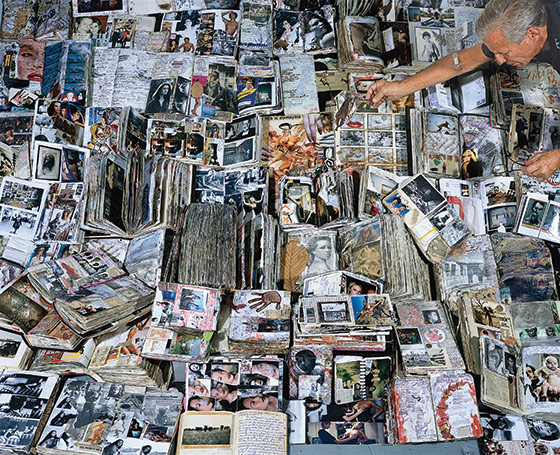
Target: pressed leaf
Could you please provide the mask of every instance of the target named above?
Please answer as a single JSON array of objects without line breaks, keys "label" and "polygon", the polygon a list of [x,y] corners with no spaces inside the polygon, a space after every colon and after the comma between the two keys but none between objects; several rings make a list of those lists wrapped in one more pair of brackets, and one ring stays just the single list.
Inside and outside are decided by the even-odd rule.
[{"label": "pressed leaf", "polygon": [[280,263],[280,275],[284,285],[283,284],[284,289],[293,292],[298,291],[298,288],[301,283],[302,274],[304,271],[310,258],[306,248],[299,244],[299,239],[290,239],[284,246],[281,252]]}]

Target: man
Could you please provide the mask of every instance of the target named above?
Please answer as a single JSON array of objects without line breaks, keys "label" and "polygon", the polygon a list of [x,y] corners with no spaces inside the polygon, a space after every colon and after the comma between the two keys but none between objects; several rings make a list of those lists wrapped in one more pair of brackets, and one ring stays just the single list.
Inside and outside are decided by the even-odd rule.
[{"label": "man", "polygon": [[[518,67],[524,67],[532,60],[550,63],[556,70],[560,70],[560,6],[552,0],[491,0],[486,7],[476,23],[476,33],[483,43],[446,56],[434,63],[415,75],[401,81],[390,82],[378,81],[370,86],[367,96],[375,107],[379,106],[383,101],[400,99],[413,92],[432,85],[446,81],[461,74],[471,71],[493,59],[500,65],[506,63]],[[540,181],[548,179],[560,165],[560,150],[550,150],[535,155],[524,163],[522,170],[528,175],[535,177]]]}]

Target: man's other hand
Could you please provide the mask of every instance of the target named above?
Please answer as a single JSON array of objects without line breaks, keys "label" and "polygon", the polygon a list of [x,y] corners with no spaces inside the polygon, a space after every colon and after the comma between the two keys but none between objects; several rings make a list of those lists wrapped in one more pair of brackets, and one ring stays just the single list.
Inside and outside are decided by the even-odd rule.
[{"label": "man's other hand", "polygon": [[398,100],[408,95],[404,90],[403,92],[399,81],[389,82],[384,80],[380,80],[373,83],[369,88],[366,95],[366,99],[371,100],[373,107],[376,108],[382,103],[386,101],[393,101]]},{"label": "man's other hand", "polygon": [[526,161],[522,167],[522,171],[528,175],[537,178],[539,182],[541,182],[549,178],[560,166],[560,150],[550,150],[540,153],[538,153],[534,156]]}]

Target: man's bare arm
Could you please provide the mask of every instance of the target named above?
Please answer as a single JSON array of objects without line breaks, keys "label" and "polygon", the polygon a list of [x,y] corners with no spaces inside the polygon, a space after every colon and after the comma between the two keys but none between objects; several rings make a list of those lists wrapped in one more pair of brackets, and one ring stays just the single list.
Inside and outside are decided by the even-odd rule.
[{"label": "man's bare arm", "polygon": [[371,85],[367,94],[367,98],[372,100],[373,107],[378,107],[383,101],[390,100],[398,100],[416,91],[448,80],[459,75],[469,72],[491,60],[482,51],[482,45],[478,44],[470,48],[456,52],[459,60],[460,69],[456,69],[453,59],[453,55],[450,54],[435,62],[418,73],[401,81],[388,82],[381,80]]}]

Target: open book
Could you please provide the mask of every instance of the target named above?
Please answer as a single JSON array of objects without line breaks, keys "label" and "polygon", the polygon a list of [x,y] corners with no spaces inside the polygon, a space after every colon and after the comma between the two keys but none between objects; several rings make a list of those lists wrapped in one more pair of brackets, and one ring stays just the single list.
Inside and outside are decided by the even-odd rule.
[{"label": "open book", "polygon": [[245,455],[263,454],[272,455],[284,455],[288,454],[287,431],[287,415],[277,412],[250,410],[246,410],[235,413],[224,412],[192,413],[187,412],[182,415],[179,427],[179,443],[177,447],[176,455],[228,454]]}]

